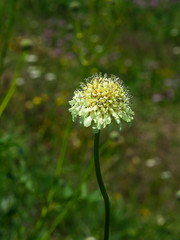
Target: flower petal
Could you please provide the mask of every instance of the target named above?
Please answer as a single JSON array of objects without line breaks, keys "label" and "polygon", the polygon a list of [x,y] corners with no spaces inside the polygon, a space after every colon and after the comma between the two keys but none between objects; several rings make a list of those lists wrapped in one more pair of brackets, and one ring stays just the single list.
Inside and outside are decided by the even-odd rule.
[{"label": "flower petal", "polygon": [[88,116],[88,117],[84,119],[84,125],[85,127],[89,127],[91,124],[92,120],[91,116]]}]

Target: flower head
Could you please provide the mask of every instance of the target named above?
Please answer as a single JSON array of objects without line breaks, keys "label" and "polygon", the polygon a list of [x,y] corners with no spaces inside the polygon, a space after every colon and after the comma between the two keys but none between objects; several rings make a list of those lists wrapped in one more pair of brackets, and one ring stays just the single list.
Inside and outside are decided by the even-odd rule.
[{"label": "flower head", "polygon": [[121,119],[127,122],[131,122],[133,118],[134,113],[131,109],[130,104],[131,106],[130,96],[128,91],[125,87],[120,79],[113,75],[109,77],[105,74],[104,76],[100,74],[96,74],[85,80],[86,84],[81,82],[81,88],[75,91],[73,98],[69,103],[72,107],[68,110],[71,112],[73,118],[73,122],[79,115],[80,123],[87,127],[91,125],[94,130],[97,131],[105,127],[111,123],[113,119],[118,123],[116,124],[121,124]]}]

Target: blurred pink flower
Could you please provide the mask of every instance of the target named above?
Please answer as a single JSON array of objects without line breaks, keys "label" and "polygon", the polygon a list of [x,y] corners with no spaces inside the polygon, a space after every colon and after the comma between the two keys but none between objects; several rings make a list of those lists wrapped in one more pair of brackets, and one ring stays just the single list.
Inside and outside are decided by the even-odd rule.
[{"label": "blurred pink flower", "polygon": [[162,101],[162,97],[163,98],[161,94],[157,93],[155,93],[152,97],[152,99],[154,102],[158,102]]}]

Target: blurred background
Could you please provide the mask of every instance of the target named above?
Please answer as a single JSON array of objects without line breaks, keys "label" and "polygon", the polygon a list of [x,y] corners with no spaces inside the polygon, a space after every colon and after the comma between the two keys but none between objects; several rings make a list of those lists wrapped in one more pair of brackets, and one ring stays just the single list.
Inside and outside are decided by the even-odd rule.
[{"label": "blurred background", "polygon": [[72,123],[68,102],[72,97],[74,91],[84,79],[96,72],[113,74],[121,78],[128,87],[133,97],[133,107],[135,118],[130,128],[125,122],[120,133],[116,127],[104,129],[101,133],[100,156],[103,176],[111,201],[111,240],[180,240],[180,147],[180,104],[180,0],[82,0],[78,1],[66,0],[0,0],[0,150],[0,240],[84,240],[91,236],[98,240],[103,238],[104,214],[104,205],[96,180],[93,163],[93,134],[91,129],[80,127],[78,123]]}]

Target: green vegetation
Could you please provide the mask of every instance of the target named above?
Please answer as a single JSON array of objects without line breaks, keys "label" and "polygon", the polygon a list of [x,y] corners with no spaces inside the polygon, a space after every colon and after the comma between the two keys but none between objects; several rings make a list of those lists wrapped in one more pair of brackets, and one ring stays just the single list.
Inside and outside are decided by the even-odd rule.
[{"label": "green vegetation", "polygon": [[95,176],[93,161],[93,134],[91,128],[82,128],[76,123],[72,123],[68,102],[72,97],[74,91],[84,79],[97,72],[112,74],[120,77],[129,88],[133,96],[133,110],[136,116],[130,128],[125,122],[120,133],[115,126],[101,131],[100,158],[104,180],[111,200],[111,240],[180,240],[180,198],[177,193],[180,188],[179,162],[180,150],[180,113],[179,109],[180,89],[180,3],[175,0],[82,0],[78,1],[64,0],[0,0],[0,168],[0,240],[53,240],[57,239],[70,240],[84,240],[91,236],[101,240],[103,232],[104,212],[103,200],[99,191]]}]

